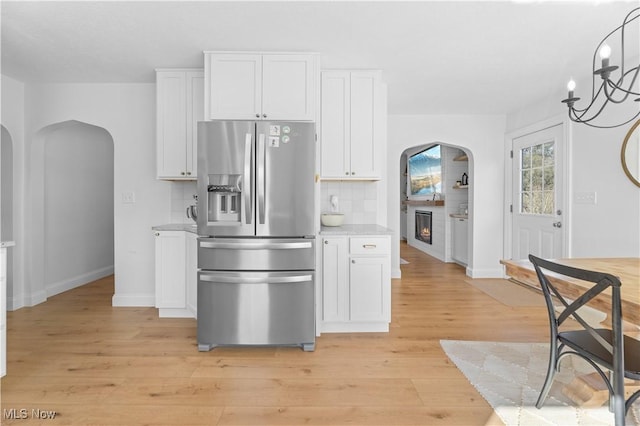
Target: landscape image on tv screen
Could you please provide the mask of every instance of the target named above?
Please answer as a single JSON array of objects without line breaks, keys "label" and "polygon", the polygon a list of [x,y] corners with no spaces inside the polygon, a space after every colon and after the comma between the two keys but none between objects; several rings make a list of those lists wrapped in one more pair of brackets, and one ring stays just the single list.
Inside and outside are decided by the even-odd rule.
[{"label": "landscape image on tv screen", "polygon": [[408,164],[410,184],[410,194],[414,196],[419,196],[428,195],[441,192],[441,154],[440,145],[435,145],[421,152],[415,154],[409,157]]}]

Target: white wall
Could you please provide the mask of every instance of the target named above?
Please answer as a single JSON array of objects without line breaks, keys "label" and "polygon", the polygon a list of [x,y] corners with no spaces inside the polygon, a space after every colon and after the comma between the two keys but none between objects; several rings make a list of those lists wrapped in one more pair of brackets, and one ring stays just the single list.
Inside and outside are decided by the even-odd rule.
[{"label": "white wall", "polygon": [[7,130],[12,139],[13,162],[13,233],[12,238],[17,245],[8,250],[12,256],[12,264],[8,265],[8,270],[12,270],[12,278],[7,283],[7,309],[12,310],[20,306],[25,294],[25,239],[24,230],[25,224],[24,195],[25,191],[24,172],[25,151],[24,140],[24,123],[25,117],[24,104],[24,84],[18,81],[5,76],[1,76],[1,123]]},{"label": "white wall", "polygon": [[[116,276],[113,306],[154,306],[154,243],[151,226],[171,222],[171,183],[156,180],[155,149],[155,84],[49,84],[45,85],[28,85],[26,89],[26,134],[32,136],[45,126],[70,120],[75,120],[104,128],[112,136],[114,145],[114,205],[115,225],[114,260]],[[25,171],[28,177],[37,174],[41,159],[31,153],[32,145],[41,143],[35,138],[26,141],[28,156]],[[44,278],[35,271],[29,279],[32,293],[44,289]],[[28,237],[30,246],[29,255],[38,259],[35,247],[42,242],[42,237],[31,233]],[[123,192],[134,192],[136,203],[126,204],[121,201]],[[38,223],[31,223],[26,227],[27,231],[38,227]]]},{"label": "white wall", "polygon": [[389,121],[387,167],[389,202],[387,206],[388,226],[394,229],[394,239],[392,243],[392,276],[399,276],[399,246],[400,238],[399,231],[400,209],[397,202],[400,198],[399,189],[400,174],[398,169],[403,151],[408,148],[429,143],[441,143],[460,147],[469,153],[469,179],[473,184],[469,191],[470,238],[472,238],[472,257],[467,268],[467,274],[473,277],[502,277],[502,269],[499,262],[503,255],[502,241],[503,231],[503,210],[504,163],[503,152],[505,125],[505,116],[434,116],[389,115]]},{"label": "white wall", "polygon": [[44,280],[47,296],[51,296],[113,273],[113,206],[114,202],[113,187],[113,141],[108,132],[101,128],[78,122],[66,122],[48,131],[45,137],[44,148],[45,173],[44,178]]},{"label": "white wall", "polygon": [[[570,203],[569,230],[569,241],[568,254],[573,257],[640,257],[640,189],[627,178],[622,168],[620,154],[622,144],[626,134],[632,123],[614,129],[596,129],[583,124],[571,123],[569,147],[570,179],[569,193],[566,198]],[[524,128],[554,116],[567,114],[566,106],[559,101],[567,96],[560,87],[556,96],[527,106],[520,111],[510,114],[507,118],[507,128],[509,132]],[[637,102],[630,100],[625,105],[609,105],[609,118],[632,116],[640,107]],[[596,205],[575,203],[575,195],[581,192],[596,192]],[[580,108],[590,93],[590,80],[578,84],[582,93],[575,94],[585,98],[575,105]]]}]

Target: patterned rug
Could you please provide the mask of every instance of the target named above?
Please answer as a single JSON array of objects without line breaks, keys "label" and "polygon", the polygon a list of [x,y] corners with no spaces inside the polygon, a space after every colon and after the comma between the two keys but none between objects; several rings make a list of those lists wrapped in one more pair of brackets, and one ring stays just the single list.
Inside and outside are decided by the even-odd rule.
[{"label": "patterned rug", "polygon": [[[544,406],[538,410],[535,405],[546,374],[549,353],[547,343],[511,343],[460,341],[441,340],[441,344],[445,352],[494,410],[506,425],[520,425],[524,426],[555,425],[563,426],[578,425],[614,425],[613,414],[609,412],[608,407],[587,408],[579,407],[562,393],[562,388],[578,375],[594,372],[585,362],[576,357],[565,357]],[[626,424],[640,426],[640,402],[636,402],[631,408],[626,419]]]}]

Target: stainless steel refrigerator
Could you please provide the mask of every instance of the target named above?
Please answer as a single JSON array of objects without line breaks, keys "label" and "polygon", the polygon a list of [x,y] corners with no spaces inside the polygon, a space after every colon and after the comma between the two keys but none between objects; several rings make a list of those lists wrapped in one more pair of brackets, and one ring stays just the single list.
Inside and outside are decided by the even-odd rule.
[{"label": "stainless steel refrigerator", "polygon": [[199,351],[207,351],[219,345],[299,345],[307,352],[315,349],[315,284],[314,187],[316,140],[314,123],[298,122],[234,121],[208,121],[198,123],[198,254],[198,306],[197,335]]}]

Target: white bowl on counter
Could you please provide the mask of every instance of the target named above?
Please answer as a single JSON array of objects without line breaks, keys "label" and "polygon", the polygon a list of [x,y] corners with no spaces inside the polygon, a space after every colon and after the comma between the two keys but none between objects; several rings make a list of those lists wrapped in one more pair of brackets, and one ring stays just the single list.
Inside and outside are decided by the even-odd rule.
[{"label": "white bowl on counter", "polygon": [[344,221],[344,214],[336,213],[322,213],[321,216],[321,223],[323,226],[336,227],[341,226]]}]

